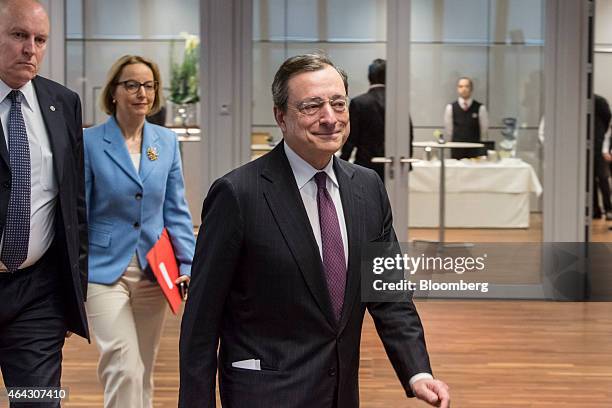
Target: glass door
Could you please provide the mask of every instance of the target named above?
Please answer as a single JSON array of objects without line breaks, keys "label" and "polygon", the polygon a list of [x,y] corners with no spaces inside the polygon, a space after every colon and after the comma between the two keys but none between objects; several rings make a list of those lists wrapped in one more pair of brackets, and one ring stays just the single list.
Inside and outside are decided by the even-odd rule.
[{"label": "glass door", "polygon": [[275,72],[285,59],[294,55],[318,51],[324,52],[339,66],[346,71],[349,77],[349,95],[353,97],[367,91],[369,86],[367,76],[368,66],[375,58],[386,58],[386,0],[332,0],[312,1],[290,0],[253,0],[253,95],[251,149],[251,158],[255,158],[267,152],[283,138],[274,120],[272,99],[270,88]]}]

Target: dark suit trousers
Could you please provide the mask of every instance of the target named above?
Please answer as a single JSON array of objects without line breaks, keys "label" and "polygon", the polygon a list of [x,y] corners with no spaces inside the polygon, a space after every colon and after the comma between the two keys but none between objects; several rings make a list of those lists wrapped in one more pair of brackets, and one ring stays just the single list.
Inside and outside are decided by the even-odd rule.
[{"label": "dark suit trousers", "polygon": [[610,197],[609,175],[606,163],[602,157],[598,156],[596,151],[594,162],[593,189],[593,214],[597,215],[601,215],[601,207],[599,206],[598,189],[601,193],[604,207],[604,213],[607,212],[612,211],[612,205]]},{"label": "dark suit trousers", "polygon": [[[65,338],[66,328],[61,279],[49,251],[42,259],[32,266],[13,273],[0,273],[0,365],[5,387],[60,387],[62,352]],[[24,403],[12,404],[19,408],[34,407],[58,407],[59,403]]]}]

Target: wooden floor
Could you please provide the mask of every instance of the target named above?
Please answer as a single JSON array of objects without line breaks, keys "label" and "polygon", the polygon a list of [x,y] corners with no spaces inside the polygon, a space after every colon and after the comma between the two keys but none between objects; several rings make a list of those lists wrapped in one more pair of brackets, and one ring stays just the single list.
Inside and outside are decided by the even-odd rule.
[{"label": "wooden floor", "polygon": [[[417,302],[424,325],[434,373],[450,385],[454,408],[530,407],[555,408],[612,408],[612,303],[567,303],[531,301],[440,301],[430,300]],[[376,333],[371,319],[367,316],[364,326],[361,360],[360,381],[362,407],[377,408],[426,407],[423,403],[406,399]],[[67,341],[64,351],[63,384],[70,388],[70,398],[65,407],[102,407],[102,391],[96,376],[97,351],[94,345],[74,336]],[[172,316],[166,321],[155,373],[155,407],[176,407],[178,384],[178,344],[179,318]],[[479,242],[535,242],[541,240],[541,222],[536,215],[529,230],[448,230],[448,240]],[[612,233],[607,230],[608,223],[598,220],[593,223],[593,241],[611,241]],[[412,229],[409,238],[436,239],[436,230]]]},{"label": "wooden floor", "polygon": [[[435,374],[450,385],[454,407],[468,408],[503,407],[612,408],[612,303],[584,303],[469,301],[426,301],[417,304],[424,323],[428,345]],[[360,377],[362,407],[377,408],[426,407],[421,402],[406,399],[375,332],[371,319],[367,317],[364,325]],[[102,407],[102,391],[96,379],[96,348],[79,338],[70,338],[64,350],[63,385],[70,387],[70,399],[64,407]],[[179,321],[175,316],[166,322],[155,374],[155,407],[177,407],[178,357],[177,352]]]},{"label": "wooden floor", "polygon": [[[494,243],[501,242],[542,242],[542,217],[541,213],[532,213],[530,217],[530,227],[525,229],[498,229],[494,228],[482,229],[447,228],[445,233],[446,241],[455,242],[490,242]],[[612,226],[612,222],[601,219],[597,219],[592,221],[591,229],[592,233],[591,242],[612,242],[612,231],[607,228]],[[438,240],[438,228],[411,228],[409,231],[409,240],[419,239],[426,240]]]}]

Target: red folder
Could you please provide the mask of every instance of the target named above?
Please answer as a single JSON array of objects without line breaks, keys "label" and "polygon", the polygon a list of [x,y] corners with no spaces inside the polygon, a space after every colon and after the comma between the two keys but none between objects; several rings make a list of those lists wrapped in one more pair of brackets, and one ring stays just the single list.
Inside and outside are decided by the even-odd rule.
[{"label": "red folder", "polygon": [[178,312],[182,302],[182,298],[180,294],[179,289],[175,282],[179,275],[179,269],[169,235],[165,227],[159,239],[147,254],[146,258],[161,288],[163,293],[166,298],[173,313],[176,315]]}]

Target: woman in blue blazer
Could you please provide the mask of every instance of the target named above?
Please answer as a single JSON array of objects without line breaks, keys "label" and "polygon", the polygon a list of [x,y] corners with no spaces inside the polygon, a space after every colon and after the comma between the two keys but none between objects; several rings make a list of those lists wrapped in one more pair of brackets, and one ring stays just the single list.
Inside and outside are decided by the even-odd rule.
[{"label": "woman in blue blazer", "polygon": [[86,196],[89,228],[89,280],[87,308],[88,316],[100,355],[98,374],[104,386],[104,407],[152,408],[152,373],[167,308],[167,303],[147,264],[146,255],[159,238],[165,226],[168,230],[179,266],[181,275],[176,282],[188,281],[195,245],[192,222],[184,195],[184,185],[177,137],[172,131],[149,123],[145,120],[146,115],[157,112],[162,104],[159,68],[155,63],[142,57],[127,55],[119,59],[111,68],[102,95],[102,107],[111,117],[104,123],[84,131]]}]

